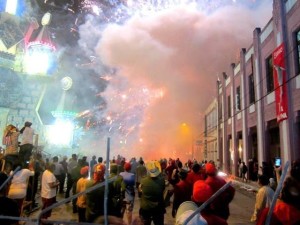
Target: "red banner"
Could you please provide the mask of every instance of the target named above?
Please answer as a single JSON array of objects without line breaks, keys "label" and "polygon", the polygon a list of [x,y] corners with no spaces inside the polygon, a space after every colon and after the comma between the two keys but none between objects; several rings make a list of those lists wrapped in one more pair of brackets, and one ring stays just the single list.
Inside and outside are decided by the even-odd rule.
[{"label": "red banner", "polygon": [[279,46],[274,50],[272,55],[273,59],[273,69],[274,83],[275,95],[276,107],[277,121],[278,123],[288,118],[288,107],[287,90],[286,77],[286,73],[284,55],[284,45],[282,44]]}]

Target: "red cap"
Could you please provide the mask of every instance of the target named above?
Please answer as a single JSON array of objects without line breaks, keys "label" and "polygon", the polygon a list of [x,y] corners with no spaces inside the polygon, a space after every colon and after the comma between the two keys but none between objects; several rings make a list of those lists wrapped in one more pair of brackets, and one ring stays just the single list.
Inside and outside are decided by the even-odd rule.
[{"label": "red cap", "polygon": [[215,175],[217,171],[217,170],[214,164],[210,163],[206,163],[205,167],[206,173],[206,174],[211,175]]},{"label": "red cap", "polygon": [[85,166],[81,168],[80,173],[82,175],[87,175],[89,170],[89,166]]},{"label": "red cap", "polygon": [[124,166],[125,171],[130,171],[131,169],[131,164],[128,162],[126,162]]},{"label": "red cap", "polygon": [[193,201],[200,203],[204,203],[206,201],[213,195],[213,191],[212,191],[211,187],[202,180],[199,180],[195,182],[193,188],[193,193],[192,197]]}]

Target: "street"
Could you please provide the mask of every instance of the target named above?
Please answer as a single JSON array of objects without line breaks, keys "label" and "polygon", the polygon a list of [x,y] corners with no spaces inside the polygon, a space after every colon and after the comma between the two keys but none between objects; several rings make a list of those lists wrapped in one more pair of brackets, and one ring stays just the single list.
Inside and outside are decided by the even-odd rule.
[{"label": "street", "polygon": [[[230,216],[228,220],[228,225],[248,225],[255,224],[249,221],[253,212],[255,201],[255,194],[251,192],[246,191],[245,189],[241,188],[241,185],[235,183],[234,185],[236,189],[236,193],[234,198],[230,205]],[[48,220],[65,221],[72,221],[76,222],[78,215],[72,213],[72,207],[71,203],[67,203],[69,204],[64,204],[60,206],[52,211],[52,215]],[[167,212],[165,215],[165,225],[175,225],[175,219],[171,216],[172,206],[166,208]],[[134,218],[138,216],[139,204],[139,200],[140,199],[136,198],[134,209]],[[30,218],[37,218],[38,214],[41,211],[39,210],[30,215]],[[62,199],[64,195],[58,195],[58,200]],[[26,225],[32,225],[35,223],[27,222]]]}]

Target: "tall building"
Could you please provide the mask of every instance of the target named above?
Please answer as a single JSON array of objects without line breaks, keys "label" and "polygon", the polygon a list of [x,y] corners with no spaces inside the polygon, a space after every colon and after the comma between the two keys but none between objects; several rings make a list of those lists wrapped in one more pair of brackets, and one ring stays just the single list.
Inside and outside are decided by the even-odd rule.
[{"label": "tall building", "polygon": [[[257,28],[253,31],[253,43],[246,49],[241,49],[239,62],[232,63],[228,71],[224,72],[221,80],[217,82],[217,105],[215,110],[217,114],[216,136],[219,160],[223,170],[236,175],[238,174],[238,161],[244,161],[248,164],[256,160],[261,167],[264,162],[273,163],[275,158],[280,158],[283,165],[286,161],[292,161],[300,157],[300,75],[300,1],[294,0],[273,0],[273,16],[263,29]],[[209,131],[207,120],[212,110],[208,110],[205,117],[206,123],[204,134]]]}]

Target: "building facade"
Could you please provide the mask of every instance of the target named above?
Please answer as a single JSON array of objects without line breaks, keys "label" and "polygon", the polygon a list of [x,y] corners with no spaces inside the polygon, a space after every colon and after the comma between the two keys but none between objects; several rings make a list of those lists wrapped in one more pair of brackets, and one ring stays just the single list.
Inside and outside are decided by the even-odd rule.
[{"label": "building facade", "polygon": [[[221,168],[227,172],[238,175],[238,162],[244,161],[251,167],[255,161],[260,166],[265,162],[272,166],[275,158],[280,158],[283,165],[288,161],[292,161],[300,157],[299,145],[300,141],[300,45],[300,1],[294,0],[273,0],[273,16],[263,29],[257,28],[253,31],[253,42],[249,48],[241,49],[239,62],[231,64],[228,71],[223,73],[222,79],[217,81],[217,97],[215,109],[210,105],[206,114],[204,135],[211,136],[208,132],[216,132],[217,158],[220,162]],[[217,114],[216,124],[212,129],[209,120],[213,110]],[[278,65],[279,55],[282,59]]]}]

